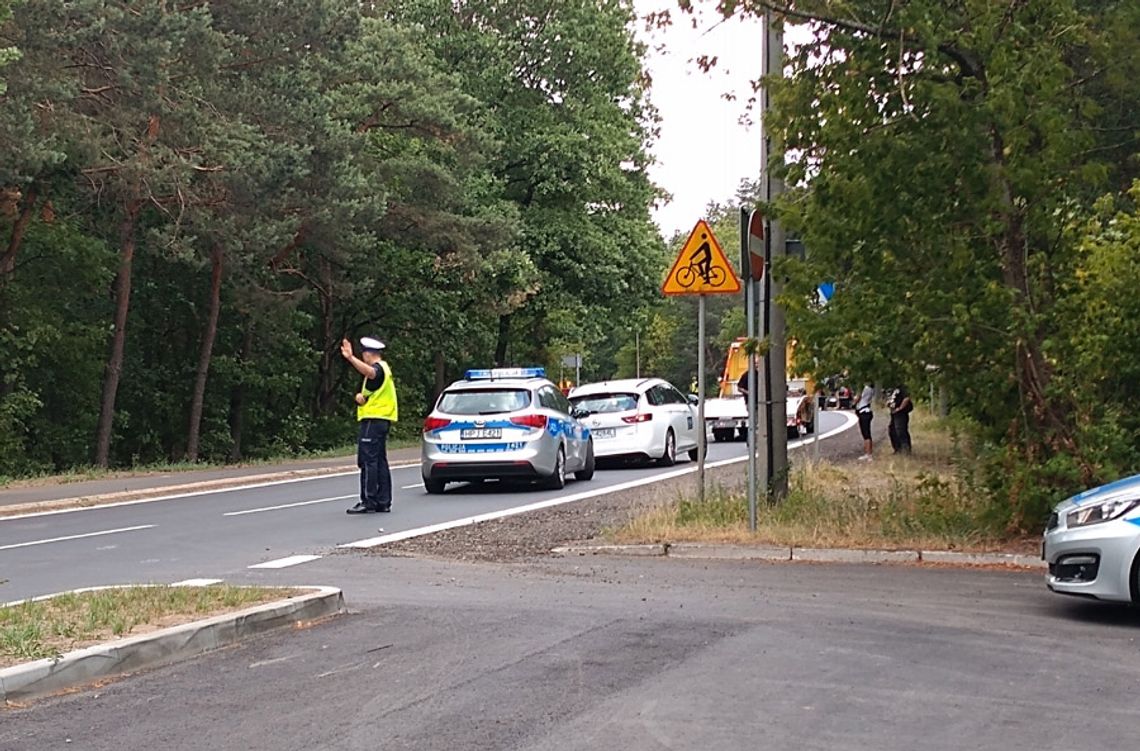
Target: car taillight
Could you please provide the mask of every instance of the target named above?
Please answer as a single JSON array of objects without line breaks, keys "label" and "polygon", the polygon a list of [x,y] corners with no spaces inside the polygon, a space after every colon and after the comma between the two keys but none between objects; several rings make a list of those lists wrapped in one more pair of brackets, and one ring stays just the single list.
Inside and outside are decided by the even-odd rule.
[{"label": "car taillight", "polygon": [[622,417],[623,422],[632,424],[646,422],[652,420],[652,413],[640,413],[630,416]]},{"label": "car taillight", "polygon": [[547,424],[547,416],[540,414],[529,414],[510,418],[512,424],[539,429],[544,429]]},{"label": "car taillight", "polygon": [[445,427],[451,424],[451,420],[429,416],[424,420],[423,429],[425,433],[434,431]]}]

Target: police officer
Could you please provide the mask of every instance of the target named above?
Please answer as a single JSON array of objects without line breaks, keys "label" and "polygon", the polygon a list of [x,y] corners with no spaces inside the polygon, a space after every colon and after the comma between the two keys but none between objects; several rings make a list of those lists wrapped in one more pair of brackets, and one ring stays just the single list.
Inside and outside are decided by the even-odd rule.
[{"label": "police officer", "polygon": [[341,342],[341,354],[364,379],[361,388],[355,397],[359,427],[358,448],[358,465],[360,469],[360,501],[346,512],[350,514],[360,514],[391,511],[392,481],[386,453],[386,444],[391,425],[398,420],[397,396],[391,369],[383,359],[384,343],[374,338],[365,337],[360,339],[362,351],[359,358],[354,355],[352,344],[346,339]]}]

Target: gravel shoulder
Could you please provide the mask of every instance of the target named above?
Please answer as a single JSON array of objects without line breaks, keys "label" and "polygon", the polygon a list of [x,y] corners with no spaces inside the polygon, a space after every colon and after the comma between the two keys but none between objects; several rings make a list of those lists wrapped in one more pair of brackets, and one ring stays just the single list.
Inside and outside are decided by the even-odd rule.
[{"label": "gravel shoulder", "polygon": [[[649,510],[673,501],[695,489],[695,475],[688,475],[587,500],[474,525],[457,528],[380,546],[369,551],[372,556],[412,556],[464,561],[495,562],[515,562],[548,555],[553,547],[596,541],[609,529],[618,527]],[[854,461],[862,451],[862,442],[855,428],[821,442],[820,457],[837,462]],[[742,488],[745,482],[746,462],[707,470],[708,486],[718,484],[725,488]],[[789,452],[792,463],[813,450],[809,444]],[[876,443],[887,444],[885,427],[881,436],[876,435]],[[599,471],[623,471],[619,468]]]}]

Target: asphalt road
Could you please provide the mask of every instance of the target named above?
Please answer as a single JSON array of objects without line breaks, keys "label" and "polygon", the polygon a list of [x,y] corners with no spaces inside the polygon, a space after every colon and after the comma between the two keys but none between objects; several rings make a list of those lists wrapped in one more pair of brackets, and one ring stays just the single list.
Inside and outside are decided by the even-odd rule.
[{"label": "asphalt road", "polygon": [[[79,587],[142,582],[169,583],[197,578],[228,580],[252,566],[286,568],[310,563],[346,545],[373,545],[398,536],[411,536],[474,516],[501,514],[538,504],[581,500],[634,483],[670,477],[694,467],[684,460],[676,468],[623,468],[598,471],[591,482],[569,482],[561,492],[490,483],[480,486],[452,486],[444,496],[428,496],[422,488],[418,465],[393,469],[394,509],[390,514],[348,516],[343,511],[357,500],[358,482],[356,473],[300,480],[158,500],[0,519],[0,603]],[[741,460],[746,452],[742,443],[710,444],[709,463]],[[824,433],[849,421],[849,415],[825,412],[819,419]]]},{"label": "asphalt road", "polygon": [[267,636],[241,646],[100,688],[0,713],[0,749],[291,751],[378,749],[649,750],[653,749],[947,750],[1133,749],[1140,718],[1136,697],[1140,679],[1139,622],[1135,611],[1049,595],[1037,574],[879,566],[699,562],[673,559],[563,559],[535,565],[466,564],[339,554],[298,570],[247,573],[263,581],[339,582],[356,613],[309,629]]}]

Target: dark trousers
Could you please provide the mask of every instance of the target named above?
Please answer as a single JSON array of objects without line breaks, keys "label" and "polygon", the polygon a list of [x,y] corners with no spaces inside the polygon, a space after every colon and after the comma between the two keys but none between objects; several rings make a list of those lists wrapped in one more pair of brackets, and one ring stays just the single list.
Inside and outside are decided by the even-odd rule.
[{"label": "dark trousers", "polygon": [[892,447],[896,453],[911,453],[911,439],[909,431],[909,414],[903,413],[892,414],[888,429],[888,433]]},{"label": "dark trousers", "polygon": [[392,481],[386,451],[386,444],[390,427],[389,421],[381,419],[366,419],[359,422],[358,453],[358,466],[361,470],[360,479],[360,500],[367,508],[389,508],[392,501]]}]

